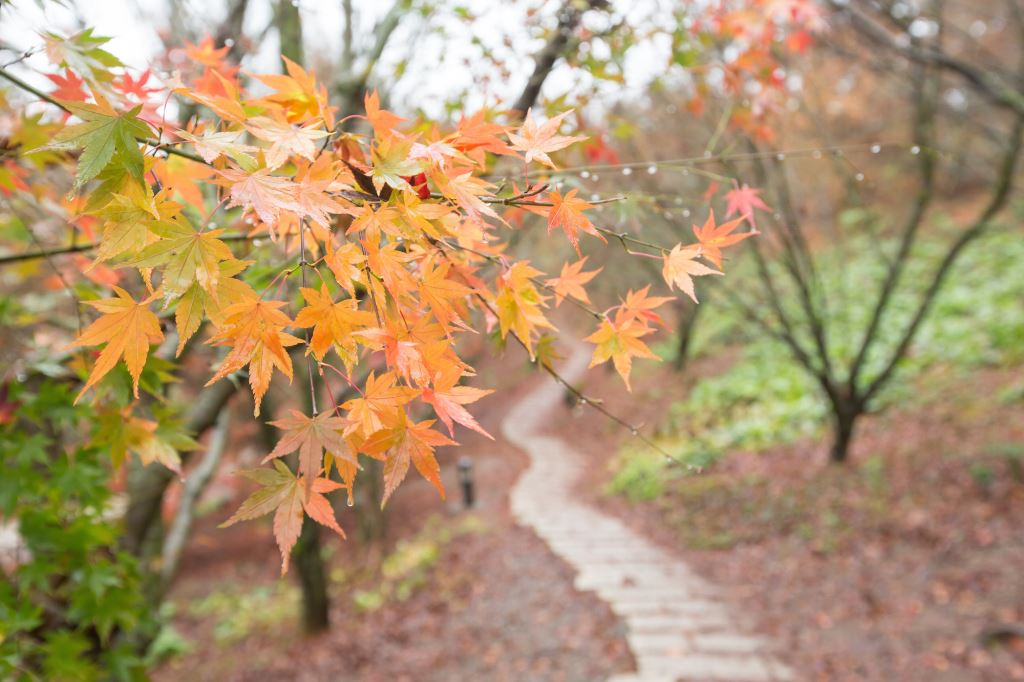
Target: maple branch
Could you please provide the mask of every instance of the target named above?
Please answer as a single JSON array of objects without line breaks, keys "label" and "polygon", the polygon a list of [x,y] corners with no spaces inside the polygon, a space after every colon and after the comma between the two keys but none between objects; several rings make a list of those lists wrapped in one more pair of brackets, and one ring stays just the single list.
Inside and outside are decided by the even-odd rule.
[{"label": "maple branch", "polygon": [[[299,224],[300,253],[301,283],[304,289],[306,286],[306,270],[308,266],[305,244],[305,237],[306,225],[305,220],[301,220]],[[312,416],[316,416],[318,412],[312,361],[307,351],[306,355],[307,373],[309,382],[310,400],[312,412]],[[310,332],[307,326],[304,333],[307,349],[310,343]]]},{"label": "maple branch", "polygon": [[519,117],[525,116],[526,112],[534,105],[540,93],[541,88],[560,57],[567,52],[576,30],[581,23],[584,12],[591,9],[606,9],[609,5],[608,0],[586,0],[579,2],[567,0],[558,13],[558,22],[554,32],[536,57],[534,70],[521,94],[511,109]]},{"label": "maple branch", "polygon": [[901,239],[894,259],[890,264],[874,307],[870,321],[850,370],[848,378],[848,387],[854,395],[858,390],[857,382],[871,347],[876,339],[881,322],[897,288],[917,235],[933,196],[935,180],[935,156],[928,148],[928,144],[933,140],[938,90],[938,78],[926,79],[923,72],[916,82],[914,141],[922,150],[919,156],[919,168],[921,183],[912,210],[902,231]]},{"label": "maple branch", "polygon": [[[12,74],[6,68],[0,68],[0,77],[4,78],[20,89],[29,93],[69,114],[74,113],[56,99]],[[166,153],[179,156],[205,165],[209,165],[199,156],[190,152],[176,148],[147,137],[135,137],[136,141],[156,149],[163,149]]]},{"label": "maple branch", "polygon": [[653,249],[663,253],[671,250],[661,245],[649,242],[633,237],[627,233],[623,232],[619,232],[598,226],[594,224],[594,228],[599,232],[605,235],[616,239],[622,244],[624,249],[631,254],[626,244],[628,243]]},{"label": "maple branch", "polygon": [[[61,270],[56,265],[53,261],[51,256],[42,251],[42,245],[39,239],[30,227],[30,223],[26,218],[13,204],[8,198],[4,202],[7,207],[19,220],[32,241],[36,246],[40,248],[43,254],[41,257],[45,259],[49,268],[53,271],[60,281],[63,289],[72,300],[75,309],[77,329],[80,336],[83,328],[81,309],[81,300],[75,292]],[[0,267],[4,262],[0,261]]]},{"label": "maple branch", "polygon": [[830,0],[835,11],[845,14],[850,20],[856,30],[875,44],[888,48],[914,62],[926,65],[933,65],[958,74],[968,82],[974,89],[988,97],[997,106],[1010,110],[1019,116],[1024,116],[1024,92],[1006,82],[991,70],[985,70],[942,51],[921,45],[913,41],[904,44],[857,7],[855,3],[841,3],[836,0]]},{"label": "maple branch", "polygon": [[914,316],[908,325],[885,367],[863,394],[863,402],[867,403],[891,379],[899,362],[908,350],[951,270],[964,248],[987,231],[996,215],[1002,210],[1010,196],[1024,139],[1024,113],[1015,120],[1008,147],[1001,164],[996,186],[992,196],[985,208],[968,229],[953,243],[933,275]]},{"label": "maple branch", "polygon": [[[46,259],[55,256],[84,252],[94,250],[100,246],[99,241],[80,244],[73,244],[63,247],[57,247],[49,249],[44,249],[0,256],[0,267],[29,260]],[[223,241],[252,241],[268,237],[268,233],[248,234],[237,234],[223,235],[218,238]]]}]

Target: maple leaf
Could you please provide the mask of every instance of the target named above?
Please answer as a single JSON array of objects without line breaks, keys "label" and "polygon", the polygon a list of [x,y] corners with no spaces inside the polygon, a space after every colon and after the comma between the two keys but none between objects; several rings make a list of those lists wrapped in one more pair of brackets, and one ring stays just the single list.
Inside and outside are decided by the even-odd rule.
[{"label": "maple leaf", "polygon": [[157,221],[174,219],[180,211],[180,206],[169,198],[166,190],[155,196],[150,193],[149,188],[129,181],[109,195],[109,201],[100,209],[96,211],[96,215],[104,219],[102,238],[95,257],[97,264],[123,254],[133,254],[158,238],[148,228]]},{"label": "maple leaf", "polygon": [[[88,98],[88,94],[84,90],[85,81],[69,69],[65,69],[65,76],[57,75],[45,74],[47,78],[53,82],[58,88],[49,94],[56,99],[68,101],[84,101]],[[65,117],[71,115],[65,112]]]},{"label": "maple leaf", "polygon": [[563,196],[557,192],[551,192],[548,196],[553,205],[552,205],[548,214],[548,231],[561,227],[579,256],[580,252],[578,242],[578,232],[582,231],[597,237],[604,242],[608,240],[595,228],[583,211],[593,208],[593,205],[586,201],[577,197],[578,189],[573,189]]},{"label": "maple leaf", "polygon": [[98,104],[92,104],[65,100],[60,103],[74,115],[82,119],[82,123],[69,126],[58,133],[51,142],[40,149],[81,149],[73,188],[76,192],[84,184],[98,175],[113,161],[126,170],[139,184],[143,184],[143,156],[136,138],[149,136],[151,130],[137,116],[141,109],[141,105],[119,115],[103,98],[98,96]]},{"label": "maple leaf", "polygon": [[325,261],[334,275],[337,283],[349,293],[350,297],[355,297],[355,284],[363,283],[363,274],[362,263],[366,262],[366,257],[360,249],[358,244],[352,243],[346,243],[341,248],[335,249],[333,239],[328,239]]},{"label": "maple leaf", "polygon": [[[332,507],[324,495],[343,486],[326,478],[317,478],[305,486],[300,485],[302,477],[296,478],[285,464],[279,461],[274,461],[274,468],[239,470],[238,474],[258,483],[261,487],[251,494],[231,517],[219,526],[224,529],[240,521],[254,519],[275,511],[274,534],[282,556],[282,576],[287,573],[291,551],[298,540],[304,518],[303,511],[315,521],[331,529],[344,539],[345,533],[337,523]],[[308,487],[306,496],[299,494],[300,487]]]},{"label": "maple leaf", "polygon": [[53,32],[47,32],[42,35],[45,41],[46,53],[49,60],[56,65],[69,69],[95,84],[106,84],[114,78],[111,68],[125,66],[118,58],[101,47],[110,41],[110,37],[94,35],[93,28],[87,28],[70,36],[62,36]]},{"label": "maple leaf", "polygon": [[300,156],[311,161],[315,160],[317,149],[315,141],[327,136],[327,131],[319,130],[320,122],[318,121],[299,127],[267,117],[255,117],[248,122],[247,129],[256,137],[272,144],[265,152],[268,169],[275,169],[287,162],[292,155]]},{"label": "maple leaf", "polygon": [[258,416],[262,399],[268,387],[275,367],[292,379],[292,362],[285,348],[303,341],[283,331],[284,327],[291,325],[291,320],[279,309],[286,304],[281,301],[264,301],[258,298],[234,304],[224,312],[224,328],[209,341],[213,345],[232,347],[217,372],[205,386],[210,385],[245,366],[249,365],[249,382],[253,391],[255,406],[253,415]]},{"label": "maple leaf", "polygon": [[463,209],[471,220],[479,222],[481,214],[500,220],[498,214],[486,203],[479,197],[488,195],[493,185],[480,178],[474,177],[470,171],[459,173],[453,171],[452,175],[436,172],[431,172],[431,177],[439,189],[442,195],[453,200],[459,206]]},{"label": "maple leaf", "polygon": [[90,346],[107,343],[97,359],[96,363],[84,387],[75,400],[76,404],[87,391],[101,380],[115,365],[122,356],[133,380],[134,397],[138,398],[139,377],[145,364],[151,344],[160,342],[164,337],[158,317],[147,307],[154,300],[155,294],[144,300],[136,302],[129,293],[120,287],[113,286],[117,298],[86,302],[104,314],[83,331],[70,347]]},{"label": "maple leaf", "polygon": [[650,284],[641,289],[636,291],[630,290],[627,294],[616,315],[625,318],[634,318],[639,320],[645,325],[652,322],[665,328],[665,323],[661,316],[654,312],[654,309],[674,300],[673,297],[649,297]]},{"label": "maple leaf", "polygon": [[737,243],[749,237],[757,235],[758,231],[731,234],[748,216],[742,216],[734,220],[716,226],[713,209],[702,228],[694,225],[693,231],[701,246],[701,254],[720,268],[722,267],[721,256],[721,249]]},{"label": "maple leaf", "polygon": [[509,331],[513,331],[524,345],[533,359],[533,350],[532,331],[538,328],[554,328],[541,311],[545,299],[537,291],[532,281],[533,278],[543,274],[523,260],[512,265],[499,279],[499,291],[496,301],[496,310],[502,338],[506,338]]},{"label": "maple leaf", "polygon": [[301,292],[308,305],[296,315],[295,326],[305,328],[313,327],[313,332],[307,353],[311,353],[320,361],[332,346],[339,347],[339,353],[350,369],[354,359],[356,348],[352,333],[373,324],[375,318],[370,312],[358,310],[358,300],[350,298],[335,302],[332,299],[324,283],[319,291],[311,288],[302,288]]},{"label": "maple leaf", "polygon": [[459,282],[448,278],[450,264],[445,262],[434,268],[427,268],[421,273],[419,288],[420,297],[421,301],[427,304],[437,320],[447,332],[453,324],[465,325],[454,307],[454,303],[467,297],[473,292],[470,288]]},{"label": "maple leaf", "polygon": [[129,452],[135,453],[145,466],[156,461],[181,477],[182,473],[179,451],[196,449],[199,445],[184,432],[176,421],[164,419],[160,422],[141,418],[131,414],[129,409],[116,409],[114,410],[101,410],[98,414],[93,444],[105,446],[109,450],[114,468],[120,468]]},{"label": "maple leaf", "polygon": [[437,415],[449,430],[450,435],[454,435],[454,423],[456,422],[493,440],[493,436],[483,429],[476,420],[463,406],[472,403],[494,392],[490,390],[456,385],[463,374],[461,369],[455,366],[450,366],[434,377],[433,387],[423,389],[422,400],[433,407]]},{"label": "maple leaf", "polygon": [[370,174],[375,190],[379,196],[385,184],[396,190],[412,189],[404,177],[417,175],[425,169],[422,160],[410,159],[411,143],[391,137],[387,137],[378,141],[372,152],[373,167]]},{"label": "maple leaf", "polygon": [[761,190],[752,188],[744,184],[732,189],[726,193],[727,208],[726,217],[737,215],[748,218],[756,231],[755,214],[755,209],[766,211],[771,210],[759,196]]},{"label": "maple leaf", "polygon": [[197,281],[192,284],[178,300],[175,311],[175,319],[179,339],[176,355],[180,355],[187,342],[198,329],[204,318],[208,317],[216,325],[221,326],[223,322],[223,312],[237,303],[256,300],[260,297],[248,284],[234,277],[247,267],[250,262],[233,260],[219,263],[220,272],[214,294],[209,294]]},{"label": "maple leaf", "polygon": [[296,410],[291,410],[291,417],[270,422],[274,427],[286,431],[272,451],[264,458],[263,463],[299,450],[299,472],[306,481],[306,492],[307,500],[311,492],[313,480],[320,474],[325,450],[330,452],[335,459],[343,459],[357,465],[356,457],[341,434],[347,423],[342,417],[332,416],[332,412],[323,412],[313,417],[309,417]]},{"label": "maple leaf", "polygon": [[174,298],[184,293],[195,282],[211,296],[216,298],[221,262],[233,259],[233,254],[227,244],[217,238],[224,230],[196,231],[189,225],[168,221],[160,221],[150,226],[149,230],[163,238],[146,247],[127,264],[141,268],[163,266],[163,277],[161,283],[166,299]]},{"label": "maple leaf", "polygon": [[366,117],[374,131],[375,136],[379,138],[388,137],[395,127],[406,120],[386,110],[381,109],[378,93],[375,90],[364,95],[364,108],[366,113]]},{"label": "maple leaf", "polygon": [[286,177],[270,175],[270,169],[260,169],[250,173],[241,170],[228,169],[217,172],[223,177],[223,183],[230,188],[230,200],[226,207],[241,206],[254,210],[261,220],[272,230],[276,225],[282,210],[293,211],[299,208],[295,199],[295,183]]},{"label": "maple leaf", "polygon": [[334,128],[333,108],[327,104],[327,92],[324,86],[317,86],[314,72],[307,72],[300,66],[287,57],[282,56],[288,75],[271,74],[267,75],[254,75],[257,79],[275,90],[273,94],[263,97],[261,101],[278,105],[284,107],[289,123],[301,122],[319,116],[329,130]]},{"label": "maple leaf", "polygon": [[198,153],[208,164],[212,163],[222,156],[229,157],[241,165],[255,168],[257,161],[251,154],[258,151],[257,147],[237,142],[244,135],[244,130],[222,131],[209,130],[199,134],[183,130],[177,130],[176,135],[184,140],[192,143]]},{"label": "maple leaf", "polygon": [[571,297],[589,305],[590,300],[584,286],[601,272],[603,268],[588,272],[583,272],[582,268],[586,265],[587,257],[581,259],[574,264],[564,263],[559,277],[547,279],[545,283],[554,288],[557,308],[565,297]]},{"label": "maple leaf", "polygon": [[487,121],[485,112],[481,111],[468,118],[464,116],[460,119],[457,129],[457,133],[452,142],[453,147],[467,154],[478,166],[483,167],[486,163],[486,152],[501,155],[516,156],[515,152],[498,136],[506,135],[509,129],[505,126]]},{"label": "maple leaf", "polygon": [[446,495],[440,477],[440,467],[434,455],[434,449],[439,446],[458,444],[440,433],[429,428],[435,420],[427,420],[417,423],[408,421],[404,410],[399,410],[388,417],[389,422],[386,427],[371,435],[362,445],[362,450],[372,455],[385,454],[384,473],[385,490],[381,504],[382,509],[390,497],[404,479],[411,463],[424,478],[434,485],[443,499]]},{"label": "maple leaf", "polygon": [[213,169],[208,165],[178,156],[171,156],[167,158],[154,159],[152,169],[161,186],[168,188],[168,194],[175,194],[198,211],[204,212],[206,204],[202,189],[208,179],[213,173]]},{"label": "maple leaf", "polygon": [[720,275],[724,274],[701,263],[695,259],[702,254],[701,247],[690,245],[684,246],[678,243],[670,252],[664,256],[663,277],[670,288],[677,287],[686,293],[694,302],[698,302],[694,287],[693,276],[713,275]]},{"label": "maple leaf", "polygon": [[329,214],[347,213],[351,211],[336,201],[326,192],[332,183],[331,179],[314,180],[307,177],[295,183],[293,196],[295,204],[293,212],[300,217],[305,217],[326,229],[330,229],[331,220]]},{"label": "maple leaf", "polygon": [[396,385],[397,377],[390,371],[377,376],[371,371],[366,380],[364,388],[359,398],[350,400],[340,406],[349,413],[349,424],[346,428],[346,435],[358,431],[366,437],[383,428],[383,419],[399,410],[401,406],[411,401],[419,392],[412,388]]},{"label": "maple leaf", "polygon": [[557,135],[557,131],[565,117],[570,114],[572,110],[567,111],[551,118],[541,126],[532,119],[532,109],[528,111],[523,124],[516,133],[508,133],[508,137],[512,144],[513,149],[523,152],[526,164],[535,160],[551,168],[557,168],[551,160],[548,153],[560,150],[575,142],[585,140],[587,136],[563,136]]},{"label": "maple leaf", "polygon": [[602,320],[597,331],[584,340],[596,344],[589,367],[599,365],[611,359],[617,371],[624,381],[628,391],[632,391],[629,380],[633,358],[659,359],[640,338],[651,333],[651,329],[635,318],[627,316],[618,316],[614,322],[608,319]]}]

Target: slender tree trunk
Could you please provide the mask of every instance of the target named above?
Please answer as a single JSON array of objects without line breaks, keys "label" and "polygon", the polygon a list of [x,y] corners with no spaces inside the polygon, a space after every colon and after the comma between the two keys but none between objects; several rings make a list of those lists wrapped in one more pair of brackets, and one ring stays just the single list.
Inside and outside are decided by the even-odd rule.
[{"label": "slender tree trunk", "polygon": [[304,520],[301,533],[293,552],[302,594],[302,614],[304,631],[308,634],[314,634],[325,631],[329,628],[329,601],[326,571],[321,551],[320,527],[307,516]]},{"label": "slender tree trunk", "polygon": [[689,352],[698,316],[702,306],[683,303],[681,307],[677,330],[678,338],[677,350],[674,362],[674,368],[676,372],[681,372],[685,367],[689,358]]},{"label": "slender tree trunk", "polygon": [[302,34],[302,22],[298,4],[294,4],[289,0],[279,0],[276,9],[276,22],[279,33],[281,54],[299,64],[304,64],[304,54]]},{"label": "slender tree trunk", "polygon": [[[323,556],[320,528],[312,519],[305,517],[300,536],[292,553],[302,596],[302,611],[304,631],[308,634],[313,634],[327,630],[329,626],[329,596]],[[307,361],[296,362],[298,385],[304,388],[300,390],[306,414],[313,414],[312,396],[305,389],[309,380],[308,374],[311,369]],[[274,428],[267,428],[263,433],[269,447],[273,447],[279,435]],[[320,386],[319,377],[313,374],[314,389],[319,392]],[[297,462],[293,462],[294,469]]]},{"label": "slender tree trunk", "polygon": [[837,465],[847,462],[856,424],[863,412],[855,406],[843,403],[844,404],[833,404],[833,416],[834,428],[832,445],[830,453],[830,460]]}]

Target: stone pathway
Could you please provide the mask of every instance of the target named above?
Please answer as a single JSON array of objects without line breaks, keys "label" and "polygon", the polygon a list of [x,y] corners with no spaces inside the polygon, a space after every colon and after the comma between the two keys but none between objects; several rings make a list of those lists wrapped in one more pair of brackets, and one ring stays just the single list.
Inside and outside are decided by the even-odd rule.
[{"label": "stone pathway", "polygon": [[[562,414],[563,388],[549,379],[518,403],[503,420],[502,431],[508,441],[527,452],[531,465],[519,479],[511,495],[512,512],[519,523],[532,528],[553,550],[576,570],[576,588],[595,591],[626,623],[628,641],[639,671],[613,676],[615,682],[652,682],[720,680],[753,682],[794,679],[791,671],[770,656],[771,641],[741,633],[725,603],[716,597],[716,589],[688,568],[686,564],[629,529],[623,522],[573,498],[572,487],[586,459],[560,438],[542,434],[552,416]],[[571,382],[584,373],[589,353],[576,352],[560,373]],[[571,435],[571,424],[561,432],[564,438]]]}]

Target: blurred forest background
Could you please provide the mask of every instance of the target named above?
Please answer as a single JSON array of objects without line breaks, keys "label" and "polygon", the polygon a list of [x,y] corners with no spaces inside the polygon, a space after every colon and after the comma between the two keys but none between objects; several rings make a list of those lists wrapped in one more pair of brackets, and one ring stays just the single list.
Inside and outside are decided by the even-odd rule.
[{"label": "blurred forest background", "polygon": [[[568,436],[589,457],[578,494],[689,561],[744,613],[752,630],[776,638],[780,657],[805,680],[1024,680],[1024,484],[1024,203],[1015,187],[1024,123],[1024,6],[1017,0],[863,0],[683,3],[660,0],[383,1],[179,0],[98,3],[66,1],[0,5],[0,64],[45,91],[65,87],[41,53],[27,54],[39,29],[71,33],[92,25],[130,65],[159,74],[190,67],[202,49],[224,48],[241,73],[281,71],[279,54],[316,71],[342,116],[359,113],[369,91],[402,117],[452,121],[479,107],[554,113],[568,109],[588,141],[562,156],[550,182],[588,198],[625,197],[603,206],[594,223],[656,243],[673,243],[707,218],[745,215],[760,235],[731,249],[724,277],[698,280],[699,307],[681,297],[654,349],[663,362],[636,363],[630,395],[610,372],[591,370],[577,388],[655,439],[669,459],[570,395],[554,433]],[[62,662],[99,656],[96,668],[148,669],[159,680],[593,679],[632,666],[620,626],[599,599],[573,589],[572,573],[508,513],[507,494],[526,462],[516,448],[469,434],[442,456],[443,480],[459,491],[460,458],[470,458],[476,501],[467,511],[456,494],[439,501],[424,481],[408,482],[382,512],[369,478],[355,509],[337,510],[350,539],[328,538],[306,523],[289,580],[279,580],[269,522],[217,529],[249,490],[231,471],[262,458],[274,441],[244,417],[253,407],[223,381],[197,395],[182,395],[178,417],[206,450],[190,459],[184,484],[163,468],[134,466],[108,490],[105,455],[82,453],[78,463],[96,472],[73,492],[87,503],[124,509],[80,528],[83,556],[117,547],[97,590],[96,622],[131,632],[112,654],[72,635],[49,640],[47,679],[99,679]],[[72,313],[46,262],[21,258],[0,252],[0,349],[4,370],[0,425],[16,410],[40,418],[69,410],[70,393],[54,386],[12,405],[6,386],[53,374],[52,357],[33,356],[19,332],[31,317]],[[492,434],[537,375],[522,352],[480,337],[475,350],[480,384],[502,389],[479,404],[478,419]],[[660,263],[632,257],[612,239],[611,249],[584,243],[587,270],[603,269],[590,294],[598,309],[660,277]],[[5,468],[23,473],[0,482],[0,502],[11,507],[29,486],[71,486],[57,466],[30,482],[21,461],[40,444],[12,430],[0,446]],[[564,243],[548,246],[535,216],[520,212],[512,245],[552,276],[573,251]],[[0,581],[0,655],[14,661],[3,635],[22,615],[11,585]],[[19,539],[8,527],[0,551],[5,573],[17,562]],[[559,327],[585,334],[579,310],[561,306]],[[60,501],[38,490],[38,513],[61,517]],[[268,413],[292,400],[285,385],[270,391]],[[1,214],[0,232],[21,229],[12,213]]]}]

